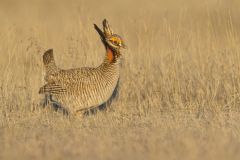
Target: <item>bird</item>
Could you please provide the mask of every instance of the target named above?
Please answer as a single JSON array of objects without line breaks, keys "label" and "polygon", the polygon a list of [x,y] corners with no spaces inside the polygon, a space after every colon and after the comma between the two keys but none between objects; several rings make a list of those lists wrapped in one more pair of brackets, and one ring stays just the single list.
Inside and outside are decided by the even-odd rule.
[{"label": "bird", "polygon": [[120,51],[124,48],[127,48],[121,36],[114,34],[107,20],[105,18],[102,23],[103,27],[103,31],[94,23],[94,27],[97,32],[100,36],[100,38],[105,48],[106,53],[104,58],[102,62],[99,66],[95,67],[87,67],[67,69],[60,69],[56,64],[53,53],[53,49],[47,50],[43,55],[43,62],[46,72],[45,76],[45,80],[46,84],[42,86],[39,90],[39,94],[44,94],[46,100],[53,104],[60,106],[68,113],[73,114],[78,114],[78,113],[101,105],[105,103],[110,99],[117,87],[119,82],[120,74],[122,52]]}]

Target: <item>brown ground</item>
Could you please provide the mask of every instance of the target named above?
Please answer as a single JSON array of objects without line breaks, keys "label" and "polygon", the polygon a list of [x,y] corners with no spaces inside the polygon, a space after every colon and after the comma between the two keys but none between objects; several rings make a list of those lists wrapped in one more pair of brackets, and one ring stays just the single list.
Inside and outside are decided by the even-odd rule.
[{"label": "brown ground", "polygon": [[[234,0],[158,0],[146,1],[142,0],[134,1],[123,0],[119,1],[109,0],[103,2],[91,0],[80,1],[38,0],[26,1],[0,0],[0,7],[0,105],[0,159],[33,159],[38,160],[47,159],[103,159],[134,159],[139,160],[156,159],[200,159],[239,159],[240,155],[240,13],[240,0]],[[108,110],[82,119],[64,116],[60,113],[41,108],[39,104],[41,97],[38,93],[38,88],[44,84],[44,71],[42,63],[42,53],[49,48],[53,48],[57,64],[62,68],[67,68],[99,65],[103,59],[104,49],[97,34],[93,28],[93,23],[100,24],[103,18],[107,18],[115,32],[123,36],[129,49],[124,51],[124,60],[121,72],[120,94],[118,100],[114,102]]]}]

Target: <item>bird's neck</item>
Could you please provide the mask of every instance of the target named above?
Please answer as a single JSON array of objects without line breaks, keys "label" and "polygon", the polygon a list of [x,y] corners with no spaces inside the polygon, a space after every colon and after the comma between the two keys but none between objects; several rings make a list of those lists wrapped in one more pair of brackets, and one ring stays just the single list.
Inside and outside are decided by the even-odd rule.
[{"label": "bird's neck", "polygon": [[117,51],[117,52],[113,50],[110,48],[106,47],[106,53],[103,63],[97,68],[100,73],[101,73],[103,77],[107,77],[112,80],[109,81],[114,81],[118,79],[119,78],[120,66],[121,62],[120,64],[121,57],[120,56],[120,52]]},{"label": "bird's neck", "polygon": [[105,64],[112,64],[119,63],[118,60],[119,62],[120,56],[120,52],[112,49],[107,46],[106,49],[106,53],[104,61]]}]

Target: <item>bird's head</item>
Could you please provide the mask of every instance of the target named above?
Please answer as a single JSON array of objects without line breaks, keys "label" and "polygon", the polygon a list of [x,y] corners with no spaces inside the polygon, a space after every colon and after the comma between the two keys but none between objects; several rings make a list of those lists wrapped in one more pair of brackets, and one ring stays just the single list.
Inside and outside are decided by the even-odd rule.
[{"label": "bird's head", "polygon": [[106,38],[106,41],[108,45],[112,48],[116,50],[120,50],[122,48],[126,48],[126,46],[123,41],[123,40],[119,35],[115,34],[111,35],[111,36]]},{"label": "bird's head", "polygon": [[94,26],[96,30],[99,34],[103,43],[104,43],[105,47],[109,47],[115,51],[119,51],[122,48],[127,48],[123,41],[123,40],[119,35],[115,34],[113,34],[113,32],[107,20],[105,18],[103,21],[103,32],[95,23]]}]

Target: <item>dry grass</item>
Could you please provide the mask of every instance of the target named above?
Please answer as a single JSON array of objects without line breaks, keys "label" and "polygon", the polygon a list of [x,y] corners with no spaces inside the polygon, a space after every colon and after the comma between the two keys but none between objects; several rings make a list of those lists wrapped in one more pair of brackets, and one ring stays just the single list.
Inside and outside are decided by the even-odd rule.
[{"label": "dry grass", "polygon": [[[210,0],[206,1],[186,0],[173,1],[153,0],[151,2],[122,0],[114,2],[110,0],[103,2],[73,0],[69,1],[45,0],[23,1],[19,2],[3,0],[0,3],[0,76],[0,159],[126,159],[223,159],[238,159],[240,155],[240,41],[240,2],[236,0]],[[100,23],[106,16],[115,31],[124,37],[129,49],[124,52],[124,61],[121,73],[120,96],[107,111],[82,119],[65,117],[60,113],[41,108],[39,104],[41,97],[38,93],[38,89],[44,83],[43,78],[44,73],[41,56],[46,49],[53,48],[58,65],[64,68],[87,66],[96,66],[101,63],[104,55],[104,50],[97,34],[93,28],[93,23]]]}]

